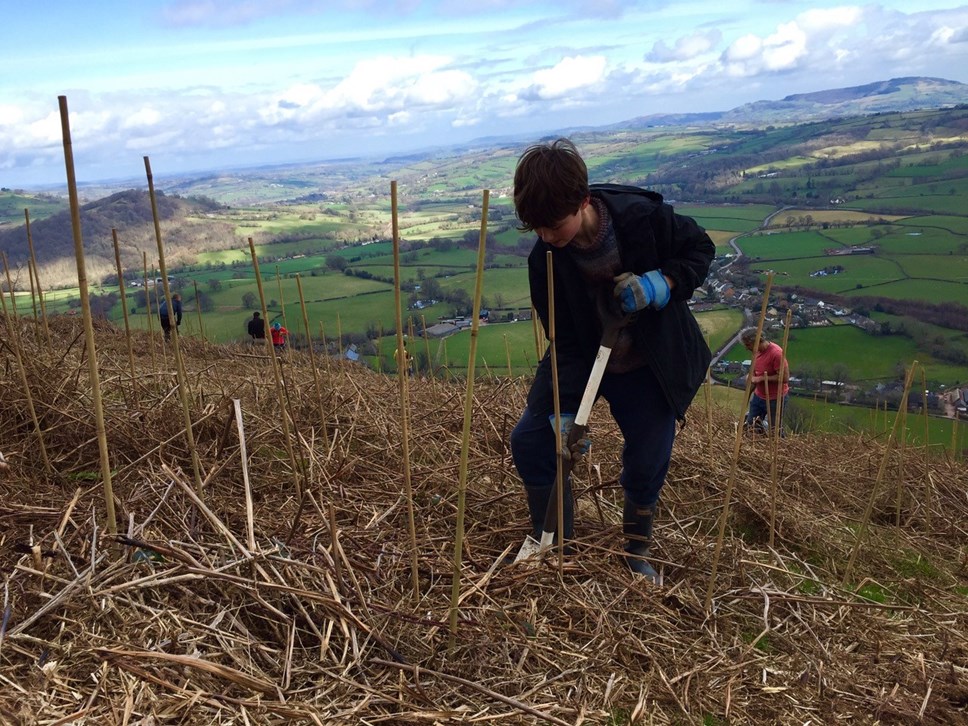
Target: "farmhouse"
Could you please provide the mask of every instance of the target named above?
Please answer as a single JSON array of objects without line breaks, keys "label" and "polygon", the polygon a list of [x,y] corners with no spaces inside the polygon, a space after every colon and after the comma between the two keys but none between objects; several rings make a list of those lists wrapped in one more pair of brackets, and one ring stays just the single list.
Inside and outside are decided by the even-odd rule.
[{"label": "farmhouse", "polygon": [[428,336],[436,338],[443,338],[453,334],[459,332],[460,328],[452,323],[446,322],[442,322],[426,328],[425,332]]}]

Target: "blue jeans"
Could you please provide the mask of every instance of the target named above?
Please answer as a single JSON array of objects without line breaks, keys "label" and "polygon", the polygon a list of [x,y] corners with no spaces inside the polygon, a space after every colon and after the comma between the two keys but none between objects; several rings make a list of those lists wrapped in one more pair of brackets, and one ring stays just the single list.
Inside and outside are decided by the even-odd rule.
[{"label": "blue jeans", "polygon": [[[676,424],[675,414],[669,405],[656,378],[647,366],[634,371],[617,374],[604,374],[598,394],[608,401],[611,413],[622,433],[624,440],[620,481],[627,497],[640,507],[649,507],[657,502],[670,464]],[[557,455],[554,430],[547,415],[534,416],[526,407],[510,438],[512,457],[525,486],[531,488],[551,487],[555,481],[557,470]]]},{"label": "blue jeans", "polygon": [[[755,392],[751,396],[749,409],[746,415],[746,426],[752,426],[754,419],[758,417],[765,423],[768,421],[771,426],[777,426],[777,399],[773,399],[769,400],[769,419],[767,416],[767,401],[759,396]],[[783,395],[783,409],[786,410],[788,395]],[[783,434],[782,425],[779,429],[781,437]]]}]

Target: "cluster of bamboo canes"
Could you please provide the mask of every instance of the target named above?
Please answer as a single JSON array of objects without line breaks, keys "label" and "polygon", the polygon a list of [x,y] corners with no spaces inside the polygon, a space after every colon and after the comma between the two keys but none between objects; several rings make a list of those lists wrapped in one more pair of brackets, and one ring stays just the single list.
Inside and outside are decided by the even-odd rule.
[{"label": "cluster of bamboo canes", "polygon": [[[106,510],[105,530],[114,535],[117,526],[99,375],[85,261],[66,98],[59,97],[75,253],[100,458],[102,486]],[[489,196],[484,190],[466,386],[453,564],[451,632],[456,630],[463,540],[465,499],[480,306],[483,286],[483,269]],[[406,366],[397,366],[403,453],[403,472],[412,552],[411,571],[414,597],[419,597],[418,563],[410,460],[409,387]],[[173,326],[171,338],[187,449],[191,456],[196,495],[202,495],[205,479],[194,438],[188,383],[177,326]],[[730,473],[726,483],[705,607],[710,608],[744,439],[743,411],[736,426]],[[300,505],[291,527],[295,532],[305,503],[308,473],[304,453],[292,443],[300,438],[294,417],[283,415],[281,421],[294,492]],[[908,395],[917,365],[916,360],[907,373],[901,406],[888,441],[881,467],[844,576],[846,582],[853,566],[871,514],[874,498],[884,479],[887,464],[904,425]],[[397,189],[395,180],[390,187],[392,218],[397,361],[406,356],[402,317]],[[172,310],[172,300],[150,162],[144,157],[164,299]],[[11,315],[5,315],[18,366],[45,471],[50,472],[51,467],[38,417],[30,393],[24,362],[11,327]],[[778,463],[782,455],[779,424],[769,426],[771,463],[769,541],[772,547],[775,538]],[[43,329],[49,345],[50,336],[29,226],[29,213],[25,210],[30,256],[31,298],[35,313],[44,321]],[[287,392],[283,370],[269,337],[265,337],[267,358],[271,363],[275,391],[281,410],[287,411]],[[310,356],[322,435],[327,447],[330,443],[323,401],[325,397],[315,356]],[[250,236],[248,242],[264,320],[268,318],[266,297],[254,241]],[[772,283],[772,272],[765,286],[753,350],[759,349]],[[121,298],[127,338],[129,365],[133,379],[136,373],[123,287]],[[307,341],[312,350],[312,340],[301,281],[297,274],[296,278]],[[545,343],[537,318],[532,316],[536,356],[540,357]],[[246,459],[240,400],[235,400],[235,417],[243,447],[243,466]],[[550,305],[549,353],[555,363],[554,306]],[[123,280],[117,231],[112,230],[119,285]],[[790,316],[788,312],[784,328],[782,370],[785,365],[789,340]],[[4,258],[13,316],[17,315],[8,266]],[[749,401],[753,376],[747,376],[745,398]],[[777,419],[782,420],[783,396],[778,396]],[[707,409],[711,417],[711,402],[707,377],[706,395]],[[900,521],[901,489],[897,493],[897,517]],[[549,260],[549,291],[553,291],[553,279]],[[553,382],[557,384],[557,367],[552,364]],[[0,295],[5,314],[7,310],[5,297]],[[707,431],[711,432],[711,419],[707,420]]]}]

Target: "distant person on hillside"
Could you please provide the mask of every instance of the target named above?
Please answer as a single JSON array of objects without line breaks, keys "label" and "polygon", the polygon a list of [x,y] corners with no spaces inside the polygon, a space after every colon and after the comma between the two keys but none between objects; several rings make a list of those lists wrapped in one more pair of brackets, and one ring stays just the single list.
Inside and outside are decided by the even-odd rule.
[{"label": "distant person on hillside", "polygon": [[[768,340],[765,331],[760,336],[759,347],[753,358],[749,374],[754,387],[745,421],[746,429],[761,433],[766,431],[771,426],[777,426],[780,436],[785,435],[781,423],[777,419],[778,400],[782,395],[783,403],[781,409],[785,409],[789,385],[789,364],[785,357],[781,346]],[[741,343],[752,353],[756,340],[756,328],[745,328],[740,335]]]},{"label": "distant person on hillside", "polygon": [[[406,339],[403,342],[403,350],[404,354],[406,371],[408,376],[413,376],[414,372],[414,361],[412,356],[408,349]],[[400,365],[399,354],[399,350],[395,349],[394,352],[394,359],[398,369]]]},{"label": "distant person on hillside", "polygon": [[[159,317],[165,340],[170,342],[171,336],[171,317],[169,314],[167,299],[162,298],[159,308]],[[172,304],[175,320],[175,327],[180,326],[182,319],[182,305],[180,293],[171,294]]]},{"label": "distant person on hillside", "polygon": [[254,312],[252,318],[248,321],[247,328],[248,333],[253,341],[261,340],[265,340],[265,321],[261,318],[261,314],[258,312]]},{"label": "distant person on hillside", "polygon": [[273,346],[278,350],[281,350],[285,347],[287,338],[289,331],[278,322],[275,322],[271,328],[271,337]]},{"label": "distant person on hillside", "polygon": [[[686,303],[705,279],[716,249],[709,236],[693,219],[675,213],[659,194],[632,186],[601,184],[589,186],[587,166],[570,140],[562,139],[529,147],[518,160],[514,177],[513,199],[521,230],[538,234],[528,260],[531,301],[547,334],[549,329],[548,273],[547,252],[553,257],[556,350],[561,419],[558,425],[564,440],[570,432],[606,326],[622,323],[598,392],[607,402],[624,438],[620,482],[624,491],[623,532],[626,537],[625,562],[632,571],[656,583],[659,575],[647,560],[652,540],[654,514],[670,463],[676,428],[705,378],[711,355],[700,329]],[[533,533],[539,537],[558,468],[550,349],[541,360],[523,412],[511,435],[512,457],[525,486]],[[564,535],[572,538],[572,506],[570,488],[566,481]],[[580,443],[563,455],[582,455],[585,447]]]}]

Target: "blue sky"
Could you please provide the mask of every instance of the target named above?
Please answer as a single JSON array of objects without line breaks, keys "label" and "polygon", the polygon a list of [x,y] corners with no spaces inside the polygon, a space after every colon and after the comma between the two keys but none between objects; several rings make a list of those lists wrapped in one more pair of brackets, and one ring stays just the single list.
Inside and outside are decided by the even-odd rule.
[{"label": "blue sky", "polygon": [[0,186],[15,187],[66,182],[57,96],[67,96],[77,180],[144,177],[143,156],[150,156],[154,175],[365,155],[393,154],[486,136],[533,135],[574,125],[600,125],[657,112],[719,111],[758,100],[919,74],[968,82],[968,4],[938,0],[886,0],[859,5],[791,0],[687,0],[643,2],[636,0],[492,0],[425,2],[414,0],[102,0],[8,4],[0,34]]}]

